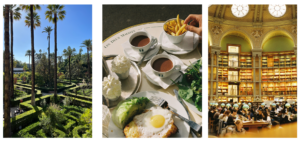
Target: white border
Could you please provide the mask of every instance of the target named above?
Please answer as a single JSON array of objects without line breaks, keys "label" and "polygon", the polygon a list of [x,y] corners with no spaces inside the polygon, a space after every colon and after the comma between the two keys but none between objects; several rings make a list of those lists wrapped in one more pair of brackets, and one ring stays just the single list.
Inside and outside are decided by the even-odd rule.
[{"label": "white border", "polygon": [[[275,2],[270,0],[269,1],[255,0],[248,1],[226,0],[228,1],[220,0],[213,0],[207,1],[203,0],[175,1],[163,1],[159,0],[145,1],[129,0],[125,1],[117,0],[119,1],[108,0],[110,1],[92,0],[74,0],[70,1],[64,0],[25,0],[1,0],[2,7],[4,3],[13,3],[17,4],[24,3],[30,3],[53,4],[55,3],[60,4],[93,4],[93,55],[93,63],[96,62],[98,63],[93,64],[93,86],[94,84],[93,90],[93,139],[87,139],[90,140],[118,140],[116,139],[102,139],[102,115],[101,117],[102,111],[102,81],[102,64],[98,64],[102,58],[101,59],[102,49],[102,3],[109,4],[135,4],[139,3],[144,2],[143,4],[177,4],[202,4],[203,26],[203,46],[202,55],[204,59],[203,60],[203,113],[204,113],[202,118],[203,122],[203,135],[202,139],[215,141],[226,140],[231,141],[236,140],[242,140],[238,138],[216,138],[218,139],[212,138],[208,139],[208,109],[207,102],[208,98],[207,93],[207,84],[208,78],[206,74],[208,66],[208,46],[206,41],[208,41],[208,4],[228,4],[246,2],[250,2],[246,4],[262,4],[271,3]],[[2,116],[3,110],[3,81],[3,77],[4,76],[0,75],[1,80],[0,81],[0,112]],[[0,29],[1,33],[0,35],[1,39],[0,42],[3,48],[4,44],[3,39],[4,39],[3,34],[3,18],[0,18],[1,27]],[[295,0],[287,0],[283,1],[286,4],[295,4],[300,2]],[[2,66],[3,58],[3,53],[0,53],[0,70],[3,70],[3,64]],[[40,139],[22,138],[23,141],[42,140]],[[0,128],[0,137],[1,141],[3,137],[3,128]],[[251,141],[254,139],[248,138],[243,138],[242,141]],[[55,140],[72,140],[67,138],[57,139]],[[12,139],[4,139],[5,140],[19,140],[17,137]],[[287,140],[292,141],[297,140],[295,137]],[[279,138],[271,140],[280,141],[283,139]],[[3,15],[3,10],[0,10],[0,15]],[[297,69],[298,69],[297,74],[300,73],[298,64]],[[200,140],[191,138],[188,140]],[[0,126],[3,127],[3,122],[1,122]],[[299,128],[298,130],[297,129],[299,139]],[[174,140],[182,140],[180,139],[171,139]],[[156,139],[159,140],[166,140],[164,139]],[[150,140],[149,138],[144,140]],[[300,90],[298,89],[297,94]]]}]

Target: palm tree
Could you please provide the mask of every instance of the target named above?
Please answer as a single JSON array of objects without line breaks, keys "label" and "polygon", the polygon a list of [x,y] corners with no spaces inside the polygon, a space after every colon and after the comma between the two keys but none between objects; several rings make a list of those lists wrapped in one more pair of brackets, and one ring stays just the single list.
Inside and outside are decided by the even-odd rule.
[{"label": "palm tree", "polygon": [[[88,39],[89,40],[84,40],[82,44],[83,45],[79,47],[86,47],[87,49],[87,57],[88,71],[88,79],[90,79],[91,75],[90,77],[90,66],[89,55],[89,51],[92,50],[92,40]],[[89,80],[87,81],[90,82]]]},{"label": "palm tree", "polygon": [[11,97],[14,98],[14,83],[13,79],[14,81],[13,74],[14,74],[13,71],[13,65],[14,67],[13,62],[13,19],[15,20],[19,20],[21,19],[21,15],[20,11],[21,9],[20,7],[16,7],[15,3],[14,5],[10,5],[10,22],[11,26],[10,24],[11,30],[11,73],[10,71],[11,77]]},{"label": "palm tree", "polygon": [[[20,5],[23,10],[30,11],[30,13],[26,16],[25,25],[29,27],[30,25],[31,31],[31,50],[34,51],[34,31],[35,27],[39,27],[40,25],[40,20],[39,22],[40,17],[33,11],[35,10],[39,10],[41,9],[39,5],[34,5],[30,4],[32,5]],[[31,92],[32,90],[31,100],[31,104],[34,105],[35,105],[35,70],[34,57],[34,53],[31,53],[32,59],[32,68],[31,66],[32,72],[32,78],[31,76],[32,82],[32,87]],[[29,18],[30,16],[30,20]]]},{"label": "palm tree", "polygon": [[48,41],[48,81],[50,81],[50,35],[52,30],[53,30],[51,26],[48,26],[43,29],[45,30],[41,32],[44,33],[48,33],[47,39]]},{"label": "palm tree", "polygon": [[5,93],[4,98],[5,98],[4,111],[4,137],[10,137],[11,132],[10,117],[10,91],[9,87],[10,83],[9,84],[10,77],[9,73],[10,69],[10,65],[9,61],[10,57],[9,52],[9,5],[5,5],[5,20],[4,27],[5,33],[4,31],[5,43],[5,86],[4,84],[5,89]]},{"label": "palm tree", "polygon": [[66,17],[65,16],[66,13],[64,9],[63,11],[64,5],[48,5],[47,7],[48,11],[45,12],[46,17],[49,21],[50,22],[54,23],[55,27],[55,50],[54,69],[54,96],[56,100],[57,94],[57,22],[58,20],[62,20]]},{"label": "palm tree", "polygon": [[68,48],[63,50],[64,55],[63,53],[63,55],[66,57],[68,57],[69,61],[69,74],[70,84],[71,82],[71,70],[70,66],[71,62],[71,58],[74,54],[75,55],[76,50],[74,47],[72,50],[70,46],[68,46]]},{"label": "palm tree", "polygon": [[30,62],[31,50],[27,50],[25,56],[29,56],[29,71],[30,69]]},{"label": "palm tree", "polygon": [[40,16],[35,12],[33,12],[33,21],[34,23],[32,24],[31,22],[31,13],[28,13],[26,17],[24,18],[26,18],[25,22],[26,26],[30,27],[31,25],[31,23],[33,26],[34,30],[36,27],[40,27],[40,23],[41,25],[40,20]]}]

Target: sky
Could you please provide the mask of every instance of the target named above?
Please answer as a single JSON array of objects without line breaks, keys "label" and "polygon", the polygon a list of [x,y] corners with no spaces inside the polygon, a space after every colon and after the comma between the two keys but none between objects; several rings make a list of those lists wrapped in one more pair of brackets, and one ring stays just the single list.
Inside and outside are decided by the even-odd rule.
[{"label": "sky", "polygon": [[[64,50],[69,46],[76,49],[76,53],[78,53],[82,42],[87,39],[92,39],[92,5],[65,5],[64,9],[66,12],[65,18],[61,21],[60,19],[57,24],[57,55],[62,56]],[[24,9],[21,13],[21,19],[17,21],[15,19],[13,23],[14,42],[13,47],[13,51],[15,59],[24,62],[29,63],[29,57],[25,55],[26,51],[31,49],[31,36],[30,27],[25,26],[25,18],[27,15],[27,13]],[[44,52],[48,52],[47,47],[48,49],[48,42],[47,37],[48,33],[41,33],[44,31],[44,27],[51,26],[53,29],[50,36],[50,53],[54,53],[54,24],[45,19],[45,11],[47,11],[47,5],[40,5],[42,9],[36,11],[40,17],[41,26],[36,28],[34,31],[34,46],[37,54],[40,49]],[[86,48],[82,48],[83,50],[82,54],[87,52]],[[3,44],[3,51],[5,48]]]}]

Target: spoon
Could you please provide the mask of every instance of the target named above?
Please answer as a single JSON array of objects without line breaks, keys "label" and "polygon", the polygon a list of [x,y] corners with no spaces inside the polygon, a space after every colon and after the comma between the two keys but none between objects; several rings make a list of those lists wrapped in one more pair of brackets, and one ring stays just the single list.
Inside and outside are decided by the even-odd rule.
[{"label": "spoon", "polygon": [[158,43],[157,44],[157,39],[154,39],[153,41],[154,43],[146,52],[143,57],[137,65],[140,66],[143,61],[145,58],[148,52],[149,52],[155,48]]}]

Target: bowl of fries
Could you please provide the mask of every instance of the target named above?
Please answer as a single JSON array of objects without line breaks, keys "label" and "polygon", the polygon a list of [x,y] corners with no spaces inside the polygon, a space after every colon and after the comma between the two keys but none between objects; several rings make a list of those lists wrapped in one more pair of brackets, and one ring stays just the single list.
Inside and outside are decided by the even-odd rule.
[{"label": "bowl of fries", "polygon": [[184,20],[182,20],[179,18],[179,14],[178,13],[177,18],[173,18],[166,21],[163,26],[163,29],[165,33],[169,39],[172,43],[177,43],[181,42],[184,37],[186,34],[187,30],[185,29],[186,25],[185,23],[184,25]]}]

